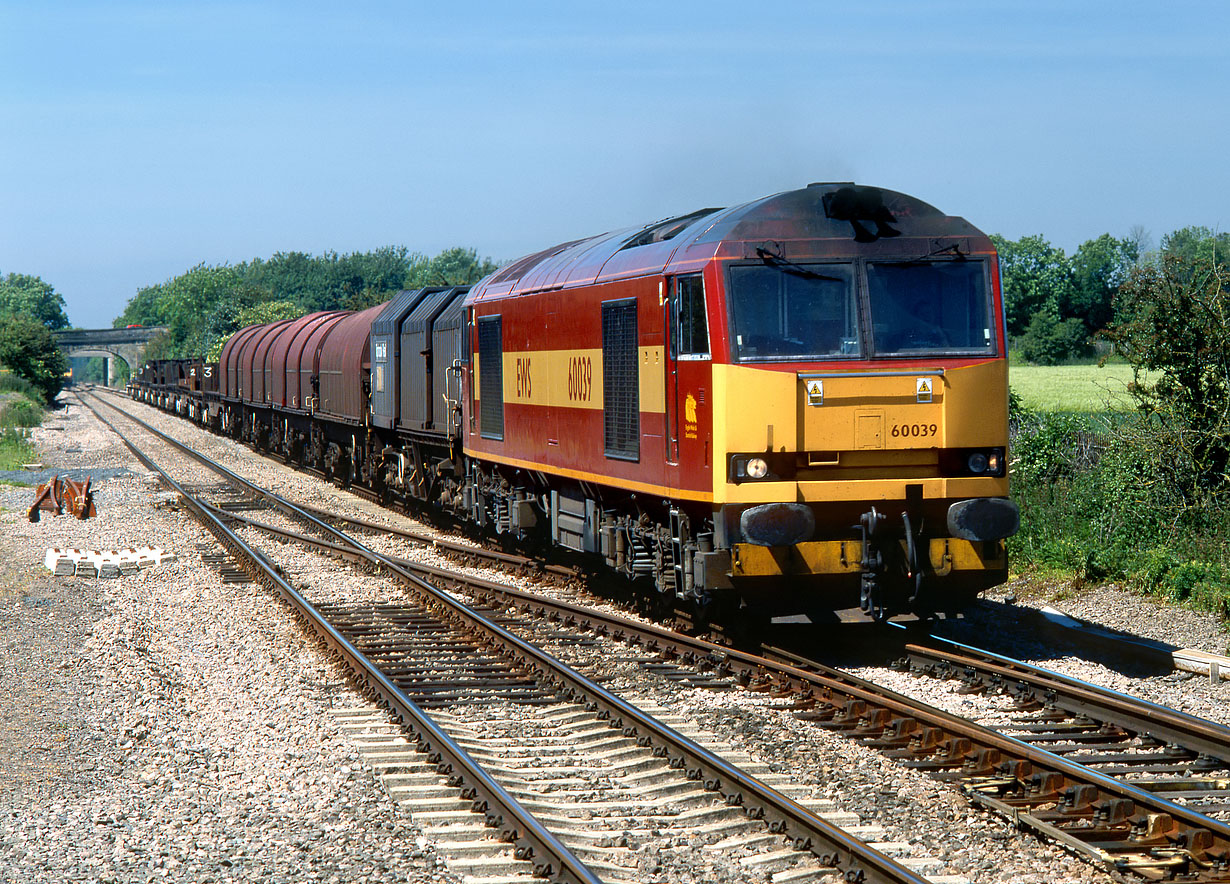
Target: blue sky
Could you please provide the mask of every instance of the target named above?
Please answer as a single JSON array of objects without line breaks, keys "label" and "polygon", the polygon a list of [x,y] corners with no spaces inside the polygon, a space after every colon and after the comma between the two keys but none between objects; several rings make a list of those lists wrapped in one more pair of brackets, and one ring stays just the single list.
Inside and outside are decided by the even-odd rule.
[{"label": "blue sky", "polygon": [[1230,177],[1230,4],[1099,2],[665,2],[575,3],[49,2],[0,0],[0,271],[38,274],[64,295],[75,326],[106,327],[136,291],[197,265],[230,263],[290,250],[348,252],[398,243],[427,254],[458,244],[504,260],[562,241],[708,206],[725,206],[820,180],[851,180],[906,191],[1010,239],[1039,232],[1069,251],[1086,239],[1143,225],[1155,238],[1190,223],[1226,230]]}]

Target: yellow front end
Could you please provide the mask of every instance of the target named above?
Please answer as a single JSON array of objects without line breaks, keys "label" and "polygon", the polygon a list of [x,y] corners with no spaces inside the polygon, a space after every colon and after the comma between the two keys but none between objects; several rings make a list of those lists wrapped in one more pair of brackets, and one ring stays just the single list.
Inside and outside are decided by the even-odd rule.
[{"label": "yellow front end", "polygon": [[[955,503],[993,499],[987,506],[1007,507],[1007,360],[997,359],[951,368],[923,364],[889,369],[786,371],[742,365],[714,365],[714,442],[715,446],[714,501],[730,549],[730,576],[736,580],[810,575],[855,580],[868,569],[864,548],[866,515],[875,509],[876,544],[892,562],[883,566],[886,579],[909,578],[922,571],[930,584],[942,583],[966,595],[1006,579],[1007,565],[1003,537],[980,539],[999,530],[968,529],[961,519],[954,533],[949,513]],[[745,514],[770,510],[776,504],[795,504],[794,513],[809,509],[815,525],[802,528],[811,536],[784,545],[749,537]]]}]

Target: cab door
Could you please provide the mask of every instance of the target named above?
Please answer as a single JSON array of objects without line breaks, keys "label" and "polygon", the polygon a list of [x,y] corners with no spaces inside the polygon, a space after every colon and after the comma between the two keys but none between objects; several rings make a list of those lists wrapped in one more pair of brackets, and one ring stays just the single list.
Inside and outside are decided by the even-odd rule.
[{"label": "cab door", "polygon": [[701,273],[669,277],[666,309],[668,334],[666,350],[666,453],[668,484],[672,491],[706,491],[712,488],[712,466],[711,357],[705,293]]}]

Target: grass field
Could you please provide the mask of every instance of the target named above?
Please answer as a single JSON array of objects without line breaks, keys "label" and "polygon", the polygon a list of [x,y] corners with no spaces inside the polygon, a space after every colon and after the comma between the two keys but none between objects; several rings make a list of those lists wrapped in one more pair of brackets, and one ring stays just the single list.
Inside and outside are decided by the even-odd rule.
[{"label": "grass field", "polygon": [[1047,366],[1022,365],[1009,367],[1009,385],[1021,399],[1024,405],[1034,410],[1049,411],[1093,412],[1110,410],[1127,411],[1135,407],[1125,388],[1133,379],[1131,366],[1124,364],[1109,364],[1100,367],[1096,365]]}]

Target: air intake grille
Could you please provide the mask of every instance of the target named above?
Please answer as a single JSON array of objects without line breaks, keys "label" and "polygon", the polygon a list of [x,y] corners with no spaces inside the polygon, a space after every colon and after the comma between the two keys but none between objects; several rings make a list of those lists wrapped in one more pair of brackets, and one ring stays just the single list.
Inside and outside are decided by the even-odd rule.
[{"label": "air intake grille", "polygon": [[483,438],[503,439],[504,417],[502,374],[502,317],[482,317],[478,321],[479,351],[479,399],[480,433]]},{"label": "air intake grille", "polygon": [[635,299],[602,303],[604,432],[605,452],[608,457],[632,460],[639,460],[639,397],[637,307]]}]

